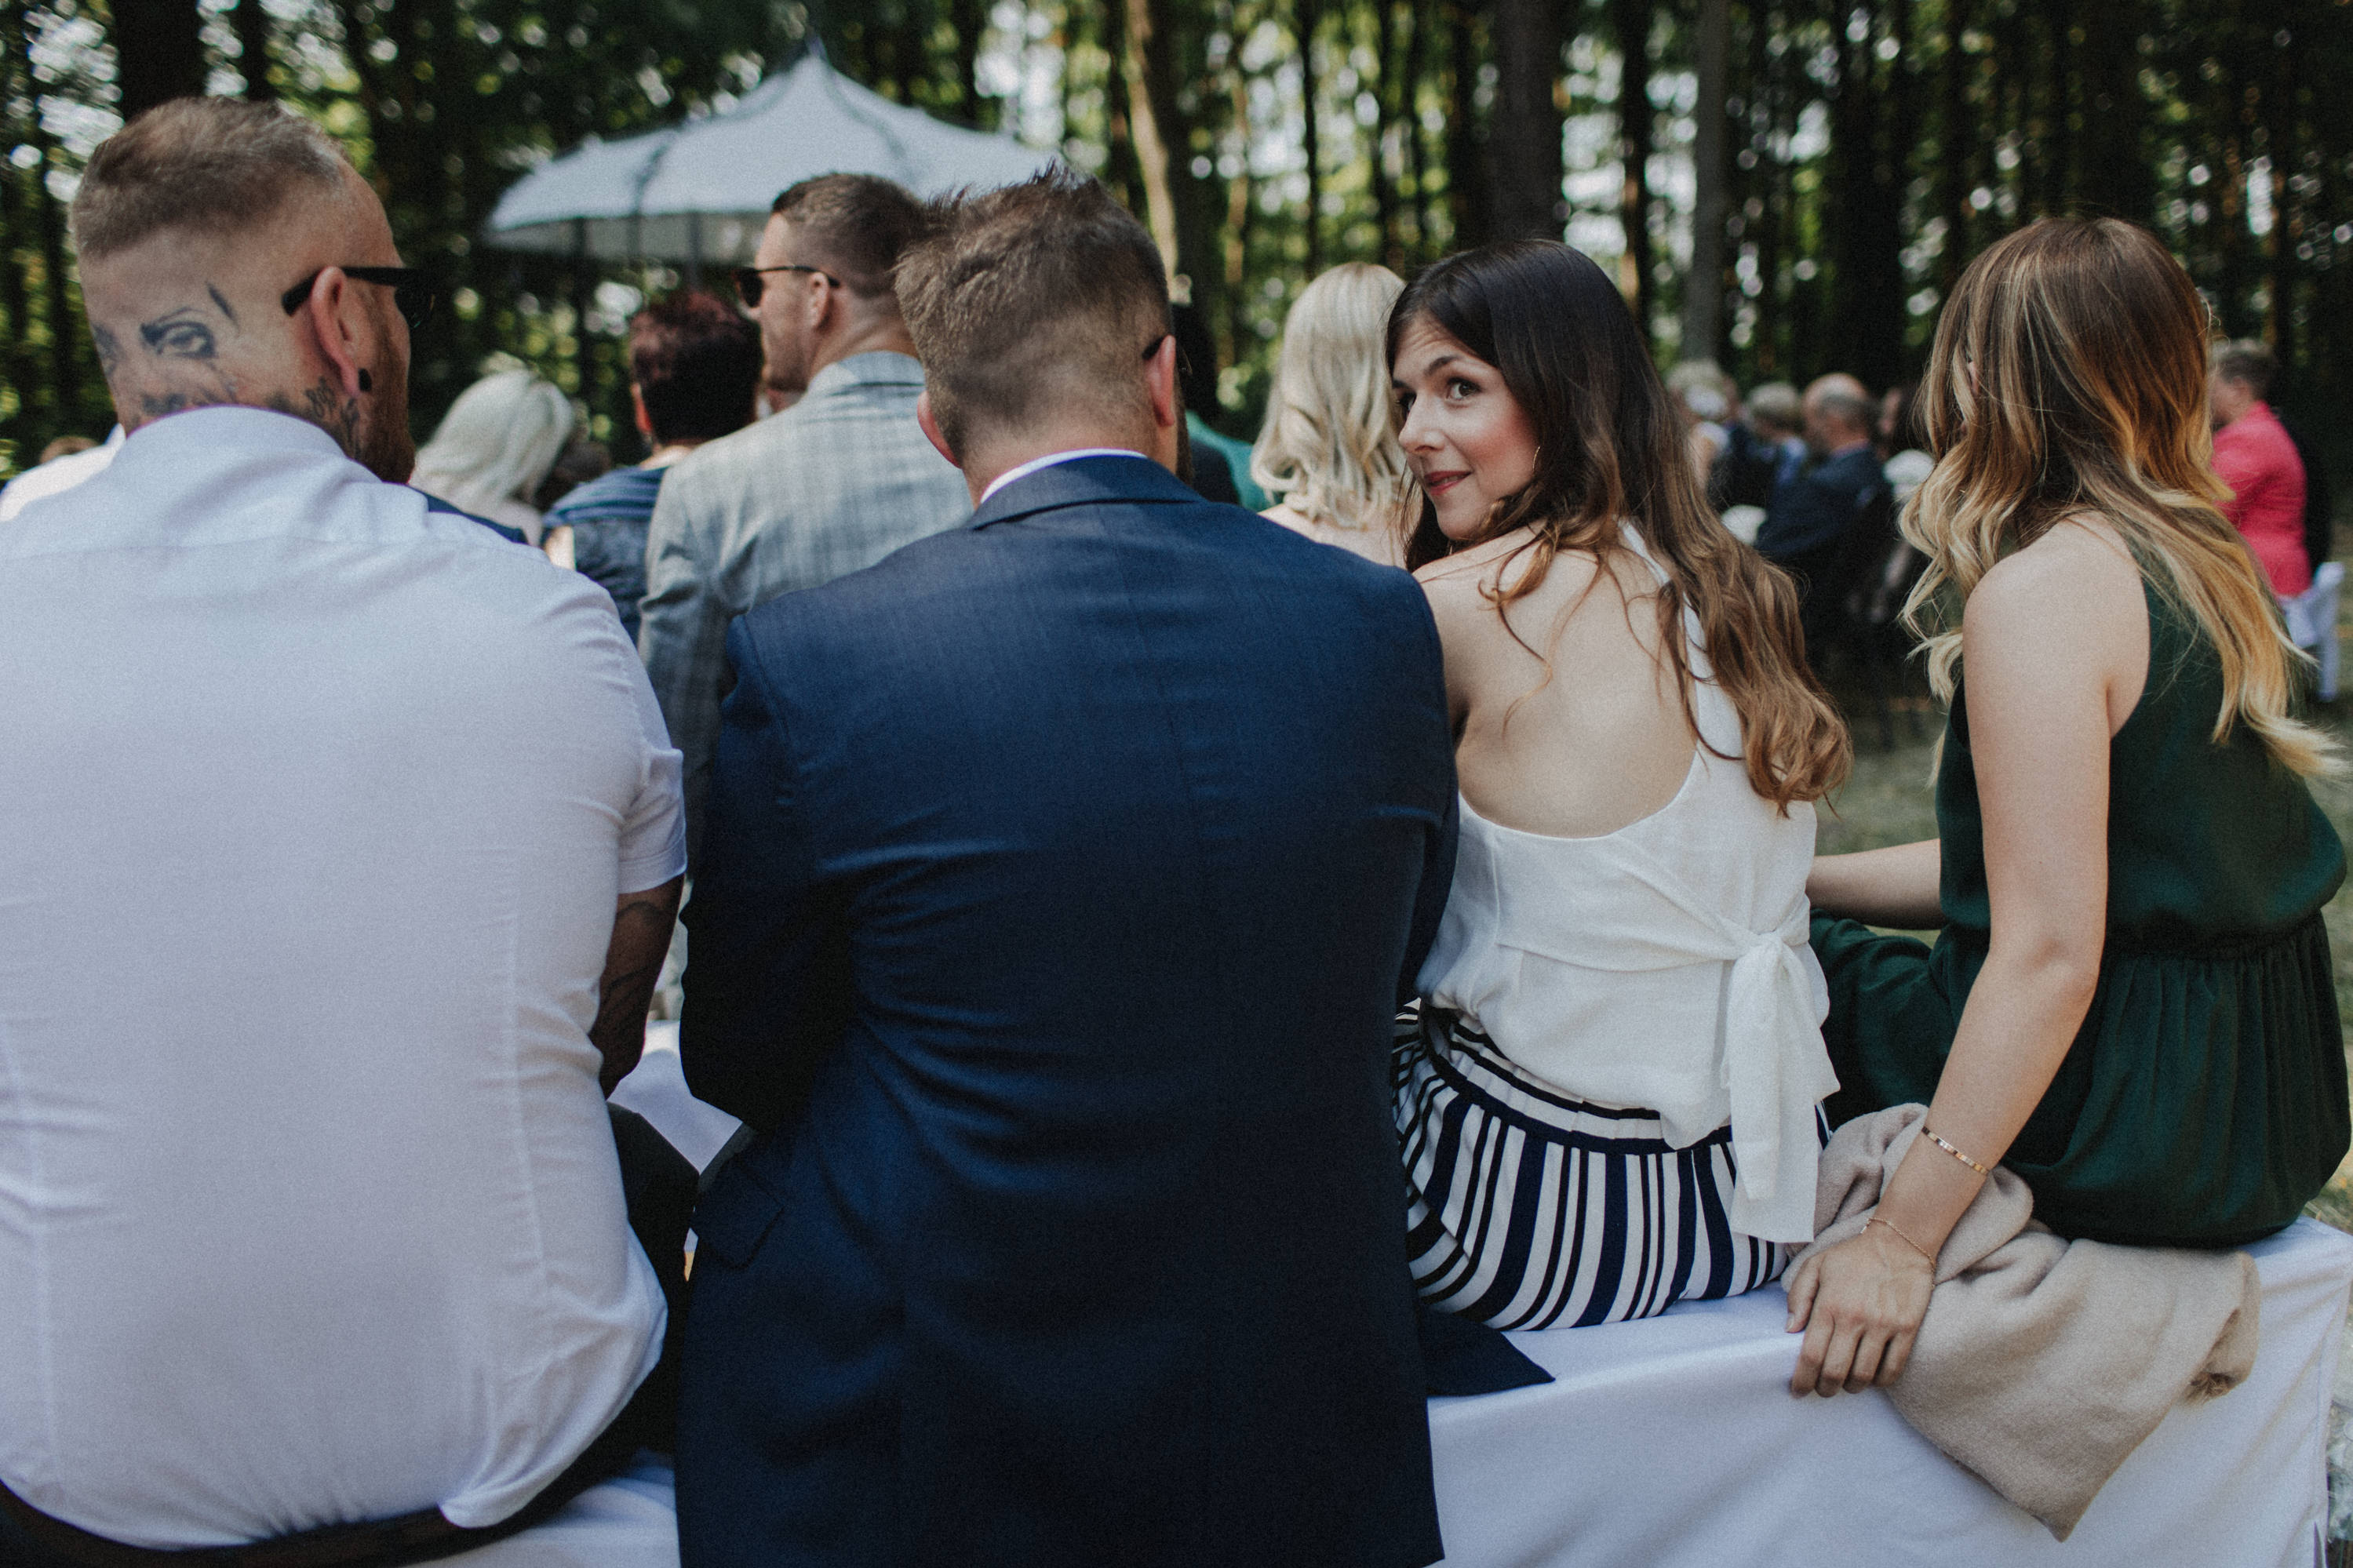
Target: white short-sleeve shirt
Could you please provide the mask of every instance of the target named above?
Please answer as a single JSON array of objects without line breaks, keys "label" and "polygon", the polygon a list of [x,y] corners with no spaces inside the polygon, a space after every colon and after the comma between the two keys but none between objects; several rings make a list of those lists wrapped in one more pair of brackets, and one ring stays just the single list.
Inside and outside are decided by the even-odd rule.
[{"label": "white short-sleeve shirt", "polygon": [[150,1548],[223,1543],[438,1505],[459,1525],[495,1523],[529,1500],[607,1425],[657,1359],[664,1310],[656,1279],[630,1233],[588,1029],[617,895],[663,884],[684,867],[678,765],[643,672],[601,588],[351,463],[321,429],[265,410],[209,407],[142,426],[105,472],[0,530],[0,1479],[36,1507],[100,1534]]}]

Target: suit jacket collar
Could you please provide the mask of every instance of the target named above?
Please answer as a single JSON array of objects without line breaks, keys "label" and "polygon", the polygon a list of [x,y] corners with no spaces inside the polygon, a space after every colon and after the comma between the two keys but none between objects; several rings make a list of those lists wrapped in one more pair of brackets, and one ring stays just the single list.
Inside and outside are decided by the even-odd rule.
[{"label": "suit jacket collar", "polygon": [[975,511],[967,526],[976,529],[1065,507],[1115,503],[1209,504],[1151,458],[1134,456],[1082,458],[1044,468],[1001,489]]}]

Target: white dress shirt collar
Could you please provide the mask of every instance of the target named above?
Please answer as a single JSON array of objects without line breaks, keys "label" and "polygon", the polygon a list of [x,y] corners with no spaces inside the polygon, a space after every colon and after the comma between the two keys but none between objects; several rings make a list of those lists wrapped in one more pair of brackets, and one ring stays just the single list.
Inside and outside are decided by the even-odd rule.
[{"label": "white dress shirt collar", "polygon": [[984,504],[998,491],[1013,482],[1050,467],[1083,458],[1103,457],[1134,458],[1150,461],[1146,455],[1130,448],[1093,447],[1054,452],[1029,460],[1002,473],[985,489],[979,501]]}]

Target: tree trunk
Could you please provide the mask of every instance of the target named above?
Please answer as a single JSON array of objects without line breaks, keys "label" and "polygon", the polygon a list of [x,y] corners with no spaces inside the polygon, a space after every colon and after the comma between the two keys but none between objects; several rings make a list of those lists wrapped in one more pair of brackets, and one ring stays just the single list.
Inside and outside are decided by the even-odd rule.
[{"label": "tree trunk", "polygon": [[154,105],[177,98],[203,94],[207,72],[201,36],[201,20],[197,0],[113,0],[111,38],[117,54],[118,110],[126,122]]},{"label": "tree trunk", "polygon": [[1323,169],[1318,98],[1320,86],[1314,64],[1314,47],[1322,18],[1321,0],[1296,0],[1295,22],[1303,96],[1303,134],[1307,189],[1306,211],[1303,216],[1307,277],[1312,281],[1324,268],[1323,229]]},{"label": "tree trunk", "polygon": [[232,14],[232,26],[239,45],[238,67],[243,81],[243,96],[248,100],[259,102],[274,101],[278,95],[269,79],[270,57],[270,21],[260,0],[237,0]]},{"label": "tree trunk", "polygon": [[1135,136],[1128,72],[1124,0],[1093,8],[1102,44],[1110,60],[1105,84],[1107,157],[1104,180],[1122,195],[1131,213],[1146,215],[1148,205]]},{"label": "tree trunk", "polygon": [[1728,213],[1726,157],[1730,14],[1729,0],[1699,0],[1694,153],[1695,182],[1691,270],[1684,288],[1681,354],[1683,359],[1719,360],[1723,345],[1722,310],[1725,290],[1725,250]]},{"label": "tree trunk", "polygon": [[2142,13],[2125,0],[2088,0],[2083,8],[2086,37],[2083,53],[2086,67],[2083,79],[2084,140],[2081,197],[2090,209],[2147,224],[2152,218],[2155,203],[2154,179],[2144,143],[2147,105],[2140,84],[2138,43]]},{"label": "tree trunk", "polygon": [[1939,260],[1939,298],[1948,298],[1970,256],[1968,198],[1972,184],[1970,151],[1977,141],[1971,116],[1968,92],[1975,59],[1966,47],[1971,24],[1971,0],[1945,0],[1944,54],[1940,68],[1941,101],[1937,134],[1939,212],[1944,226]]},{"label": "tree trunk", "polygon": [[1414,223],[1414,245],[1409,259],[1417,266],[1435,255],[1426,142],[1421,121],[1420,91],[1428,68],[1426,40],[1435,22],[1434,10],[1422,0],[1407,0],[1404,15],[1409,32],[1400,97]]},{"label": "tree trunk", "polygon": [[960,116],[965,123],[979,128],[993,129],[977,82],[976,62],[987,18],[986,6],[981,0],[950,0],[949,16],[954,37],[955,64],[959,89]]},{"label": "tree trunk", "polygon": [[[1827,326],[1833,369],[1849,372],[1881,388],[1901,376],[1904,321],[1900,183],[1890,143],[1907,140],[1891,133],[1875,76],[1877,27],[1869,27],[1858,41],[1841,26],[1837,91],[1831,106],[1832,154],[1837,174],[1831,310]],[[1890,0],[1897,7],[1910,0]]]},{"label": "tree trunk", "polygon": [[1446,142],[1447,181],[1453,249],[1471,248],[1490,238],[1488,185],[1482,175],[1482,142],[1476,105],[1479,42],[1476,32],[1476,16],[1469,0],[1444,0],[1450,32]]},{"label": "tree trunk", "polygon": [[1164,257],[1176,294],[1209,311],[1222,282],[1223,267],[1201,216],[1201,185],[1190,168],[1193,155],[1191,127],[1179,93],[1187,53],[1178,28],[1174,0],[1124,0],[1127,15],[1127,55],[1132,74],[1130,98],[1152,231]]},{"label": "tree trunk", "polygon": [[[37,155],[28,182],[43,262],[43,304],[50,343],[49,382],[53,410],[60,425],[73,417],[79,397],[80,343],[85,331],[71,297],[65,216],[47,184],[47,174],[57,166],[54,143],[40,117],[37,79],[33,70],[27,15],[22,4],[10,4],[7,15],[11,72],[24,83],[29,109],[26,140]],[[21,332],[21,320],[14,325]]]},{"label": "tree trunk", "polygon": [[1555,100],[1562,43],[1557,0],[1495,0],[1493,26],[1497,81],[1487,142],[1493,174],[1494,234],[1500,238],[1560,237],[1563,226],[1562,118]]},{"label": "tree trunk", "polygon": [[1398,109],[1400,52],[1396,42],[1396,21],[1401,7],[1393,0],[1378,0],[1370,9],[1378,76],[1375,85],[1377,113],[1370,152],[1369,176],[1380,243],[1380,260],[1393,270],[1402,270],[1405,265],[1398,174],[1391,165],[1394,136],[1403,120]]},{"label": "tree trunk", "polygon": [[[7,422],[12,435],[24,429],[34,403],[29,290],[16,245],[27,232],[25,210],[27,185],[42,177],[42,171],[21,171],[10,163],[0,167],[0,310],[6,321],[5,337],[0,337],[7,382],[17,391],[17,411]],[[34,120],[38,117],[37,84],[22,67],[26,52],[23,45],[26,20],[22,0],[9,0],[0,7],[0,26],[5,26],[5,53],[0,53],[0,106],[13,106],[20,90]],[[19,468],[29,466],[21,438],[14,457]],[[19,125],[6,127],[12,143],[26,133]]]},{"label": "tree trunk", "polygon": [[1624,240],[1620,283],[1647,343],[1651,333],[1654,292],[1653,255],[1650,226],[1651,205],[1647,163],[1654,144],[1654,110],[1651,100],[1649,41],[1655,8],[1654,0],[1609,0],[1609,15],[1620,47],[1622,61],[1618,101],[1623,174],[1620,205]]}]

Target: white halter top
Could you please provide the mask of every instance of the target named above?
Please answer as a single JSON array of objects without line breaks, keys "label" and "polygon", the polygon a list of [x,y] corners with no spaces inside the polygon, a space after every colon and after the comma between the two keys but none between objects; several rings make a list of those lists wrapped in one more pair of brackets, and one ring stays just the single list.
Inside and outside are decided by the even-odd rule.
[{"label": "white halter top", "polygon": [[[1695,615],[1686,614],[1699,742],[1681,790],[1660,810],[1607,836],[1574,839],[1524,832],[1485,820],[1463,800],[1457,866],[1440,930],[1418,979],[1425,998],[1470,1017],[1510,1059],[1574,1098],[1606,1107],[1656,1110],[1675,1147],[1688,1147],[1729,1123],[1739,1173],[1729,1217],[1736,1229],[1765,1240],[1810,1241],[1819,1152],[1814,1107],[1838,1087],[1820,1033],[1829,997],[1809,942],[1808,878],[1817,826],[1811,804],[1793,803],[1785,816],[1754,792],[1746,774],[1737,710],[1712,679]],[[1630,526],[1625,542],[1651,560]]]}]

